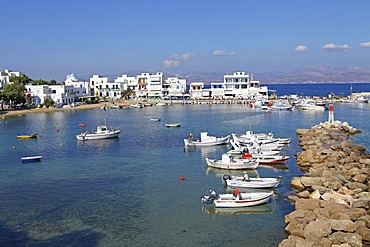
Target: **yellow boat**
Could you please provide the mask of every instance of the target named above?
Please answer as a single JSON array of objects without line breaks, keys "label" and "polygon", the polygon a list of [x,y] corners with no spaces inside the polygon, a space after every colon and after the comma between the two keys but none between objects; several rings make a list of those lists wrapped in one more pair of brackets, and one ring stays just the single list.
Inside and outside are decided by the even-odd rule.
[{"label": "yellow boat", "polygon": [[29,134],[31,135],[25,134],[17,135],[17,139],[26,139],[37,138],[38,134],[36,133],[32,134]]}]

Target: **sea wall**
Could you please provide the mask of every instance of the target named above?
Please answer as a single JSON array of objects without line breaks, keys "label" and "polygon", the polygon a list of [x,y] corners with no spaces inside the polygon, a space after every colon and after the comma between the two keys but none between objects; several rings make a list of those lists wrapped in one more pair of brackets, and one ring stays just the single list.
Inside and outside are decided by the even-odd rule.
[{"label": "sea wall", "polygon": [[370,155],[365,153],[366,148],[360,144],[355,144],[349,139],[350,135],[362,132],[344,122],[336,121],[332,123],[322,123],[309,129],[300,129],[296,131],[302,151],[296,154],[297,164],[305,174],[301,177],[294,177],[289,185],[297,192],[287,198],[295,203],[295,210],[284,217],[286,225],[285,231],[290,235],[279,244],[279,247],[304,246],[370,246],[370,194],[369,190],[370,184]]}]

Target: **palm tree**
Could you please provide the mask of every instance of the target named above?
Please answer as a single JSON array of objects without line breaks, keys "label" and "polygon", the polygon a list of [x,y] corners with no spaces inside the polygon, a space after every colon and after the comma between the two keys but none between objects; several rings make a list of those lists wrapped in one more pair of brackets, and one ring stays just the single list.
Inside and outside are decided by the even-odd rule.
[{"label": "palm tree", "polygon": [[128,100],[130,97],[131,96],[135,94],[135,92],[130,88],[127,89],[121,92],[122,99],[123,98],[126,100]]}]

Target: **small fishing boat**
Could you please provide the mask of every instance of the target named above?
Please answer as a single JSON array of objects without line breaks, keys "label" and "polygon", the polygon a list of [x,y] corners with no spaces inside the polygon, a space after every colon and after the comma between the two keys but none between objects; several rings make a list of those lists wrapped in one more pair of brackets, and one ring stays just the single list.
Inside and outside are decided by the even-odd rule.
[{"label": "small fishing boat", "polygon": [[180,127],[181,123],[170,123],[166,124],[166,127],[170,127],[168,128],[173,127]]},{"label": "small fishing boat", "polygon": [[203,146],[211,146],[222,145],[226,145],[229,143],[230,135],[229,135],[225,137],[220,137],[210,136],[209,137],[208,132],[201,132],[200,135],[200,139],[194,140],[193,141],[193,136],[190,132],[188,139],[184,139],[184,142],[185,146],[194,146],[198,147]]},{"label": "small fishing boat", "polygon": [[37,138],[38,136],[38,134],[36,133],[32,133],[34,134],[23,134],[17,135],[17,139],[28,139]]},{"label": "small fishing boat", "polygon": [[81,134],[76,135],[77,140],[83,141],[88,140],[92,140],[105,139],[118,137],[121,131],[117,128],[109,129],[104,125],[98,125],[97,128],[98,129],[94,132],[85,131],[80,133]]},{"label": "small fishing boat", "polygon": [[38,156],[25,156],[21,158],[22,163],[31,162],[36,162],[41,161],[42,157],[41,155],[36,155]]},{"label": "small fishing boat", "polygon": [[157,122],[162,120],[159,118],[151,118],[150,121]]},{"label": "small fishing boat", "polygon": [[207,204],[213,203],[216,208],[236,208],[254,206],[262,204],[267,203],[273,195],[273,191],[269,192],[242,193],[232,194],[219,194],[211,189],[206,195],[201,196],[201,201]]},{"label": "small fishing boat", "polygon": [[236,188],[234,187],[247,188],[277,188],[280,183],[282,179],[282,177],[280,176],[276,178],[254,178],[250,177],[246,178],[244,177],[232,176],[228,174],[224,174],[223,177],[225,184],[231,187]]},{"label": "small fishing boat", "polygon": [[270,110],[275,111],[292,111],[294,108],[295,107],[291,105],[281,104],[276,104],[278,105],[273,105],[270,107],[269,108]]},{"label": "small fishing boat", "polygon": [[230,156],[226,154],[223,154],[221,160],[217,160],[206,158],[206,162],[209,167],[217,168],[222,169],[234,170],[255,169],[258,167],[259,163],[257,160],[253,159],[242,159],[234,160],[233,156]]}]

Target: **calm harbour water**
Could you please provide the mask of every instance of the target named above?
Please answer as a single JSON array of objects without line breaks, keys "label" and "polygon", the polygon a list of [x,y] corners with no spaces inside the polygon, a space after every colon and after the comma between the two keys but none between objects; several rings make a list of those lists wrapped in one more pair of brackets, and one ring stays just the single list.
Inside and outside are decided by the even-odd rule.
[{"label": "calm harbour water", "polygon": [[[0,121],[1,146],[0,155],[2,162],[0,166],[0,246],[277,246],[282,239],[286,238],[284,216],[295,208],[285,198],[292,193],[288,182],[293,178],[302,174],[296,166],[294,154],[300,151],[295,133],[297,128],[309,128],[327,119],[327,112],[305,112],[296,110],[289,112],[264,112],[258,109],[251,109],[243,105],[174,105],[162,107],[151,107],[140,109],[104,110],[96,109],[34,114],[6,118]],[[184,150],[183,139],[191,132],[198,138],[200,131],[206,131],[211,135],[220,136],[252,130],[257,133],[272,131],[276,137],[292,137],[291,144],[283,149],[283,153],[290,156],[286,167],[260,167],[255,171],[249,172],[250,176],[272,177],[283,176],[283,183],[275,190],[276,200],[258,208],[220,211],[200,203],[200,196],[211,188],[221,193],[228,190],[224,185],[221,178],[227,171],[206,168],[205,157],[220,158],[222,153],[227,152],[227,147],[208,147]],[[370,127],[367,122],[370,109],[370,104],[335,104],[335,118],[364,131],[351,138],[369,148]],[[78,142],[74,136],[81,131],[80,123],[86,123],[85,129],[92,130],[106,119],[107,126],[119,126],[122,131],[118,139]],[[20,161],[22,156],[43,154],[43,162],[25,164]],[[33,140],[16,140],[16,134],[38,132],[40,138]],[[181,128],[166,128],[164,123],[181,122]],[[161,122],[150,122],[153,117],[161,118]],[[181,181],[179,176],[184,176],[185,180]]]}]

